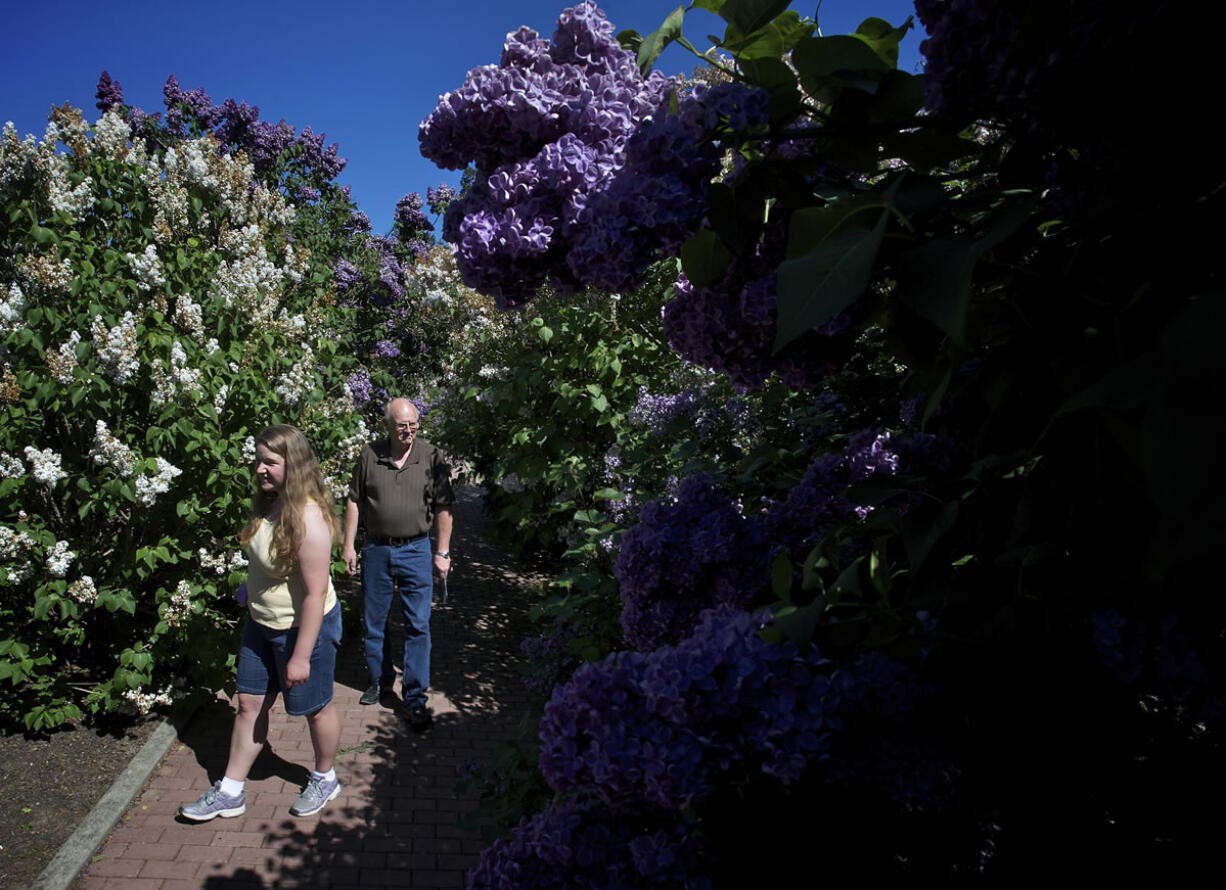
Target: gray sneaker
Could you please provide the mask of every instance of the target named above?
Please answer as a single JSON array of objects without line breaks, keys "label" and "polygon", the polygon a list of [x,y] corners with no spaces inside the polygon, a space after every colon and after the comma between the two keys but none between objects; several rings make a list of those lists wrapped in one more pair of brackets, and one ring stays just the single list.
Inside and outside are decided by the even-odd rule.
[{"label": "gray sneaker", "polygon": [[219,816],[227,818],[242,815],[245,811],[245,791],[234,797],[226,796],[220,791],[221,781],[219,780],[195,802],[181,806],[178,811],[180,815],[190,820],[200,822],[208,821]]},{"label": "gray sneaker", "polygon": [[292,816],[309,816],[321,810],[325,804],[338,796],[341,788],[338,780],[334,779],[330,781],[315,778],[311,778],[296,802],[292,805],[289,811]]}]

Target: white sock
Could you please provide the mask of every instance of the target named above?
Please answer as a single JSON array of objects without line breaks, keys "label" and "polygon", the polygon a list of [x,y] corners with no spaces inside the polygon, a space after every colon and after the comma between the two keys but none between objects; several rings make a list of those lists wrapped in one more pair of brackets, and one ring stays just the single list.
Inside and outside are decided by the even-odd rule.
[{"label": "white sock", "polygon": [[235,797],[242,793],[244,788],[245,782],[232,779],[226,776],[222,776],[220,792],[228,797]]},{"label": "white sock", "polygon": [[336,773],[334,767],[326,773],[322,773],[317,770],[312,770],[311,777],[312,779],[329,782],[336,780]]}]

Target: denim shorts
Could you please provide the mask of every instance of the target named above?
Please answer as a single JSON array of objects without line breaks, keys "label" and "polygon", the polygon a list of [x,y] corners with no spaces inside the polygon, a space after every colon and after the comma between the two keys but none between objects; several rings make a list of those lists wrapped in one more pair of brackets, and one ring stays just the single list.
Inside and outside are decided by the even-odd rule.
[{"label": "denim shorts", "polygon": [[313,713],[332,701],[335,664],[342,633],[340,601],[324,618],[310,658],[310,675],[306,682],[287,689],[285,682],[286,667],[297,640],[298,628],[276,630],[257,623],[248,615],[245,622],[237,665],[237,690],[241,693],[256,695],[283,693],[286,713],[295,717]]}]

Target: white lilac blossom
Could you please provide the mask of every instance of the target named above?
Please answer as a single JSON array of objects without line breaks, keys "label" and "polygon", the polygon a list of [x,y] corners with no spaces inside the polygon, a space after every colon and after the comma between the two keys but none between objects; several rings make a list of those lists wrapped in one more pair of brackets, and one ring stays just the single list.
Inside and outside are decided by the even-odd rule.
[{"label": "white lilac blossom", "polygon": [[136,496],[138,501],[145,506],[152,506],[155,502],[158,495],[169,491],[170,481],[181,474],[181,470],[175,467],[163,458],[157,457],[157,472],[155,476],[142,475],[136,479]]},{"label": "white lilac blossom", "polygon": [[0,563],[8,563],[8,565],[0,565],[0,583],[9,584],[19,584],[33,575],[33,564],[29,557],[30,551],[36,546],[34,540],[24,531],[19,531],[0,524]]},{"label": "white lilac blossom", "polygon": [[76,554],[69,549],[69,542],[61,540],[57,542],[47,556],[46,565],[49,572],[52,576],[61,578],[65,577],[72,561],[76,558]]},{"label": "white lilac blossom", "polygon": [[6,288],[0,288],[0,335],[7,334],[20,329],[24,324],[24,315],[27,304],[23,290],[14,282]]},{"label": "white lilac blossom", "polygon": [[218,575],[223,575],[227,570],[227,559],[224,553],[217,556],[210,554],[208,550],[202,547],[198,551],[198,558],[201,568],[207,571],[211,571]]},{"label": "white lilac blossom", "polygon": [[190,615],[192,602],[191,597],[191,585],[185,580],[181,579],[163,607],[162,618],[169,626],[174,627],[179,625]]},{"label": "white lilac blossom", "polygon": [[228,567],[231,571],[237,571],[248,566],[248,561],[245,557],[242,551],[235,551],[230,557]]},{"label": "white lilac blossom", "polygon": [[203,337],[204,331],[202,309],[201,305],[193,301],[189,294],[182,294],[177,297],[172,320],[178,327],[187,333],[199,343]]},{"label": "white lilac blossom", "polygon": [[67,260],[59,258],[59,245],[52,245],[48,252],[27,256],[17,267],[18,276],[32,292],[47,295],[60,294],[67,289],[73,278],[72,264]]},{"label": "white lilac blossom", "polygon": [[25,475],[26,469],[24,464],[20,459],[6,452],[0,452],[0,478],[20,478]]},{"label": "white lilac blossom", "polygon": [[256,452],[256,444],[254,436],[247,436],[243,443],[241,452],[242,458],[245,463],[250,463],[255,460]]},{"label": "white lilac blossom", "polygon": [[97,600],[97,591],[94,580],[88,575],[83,575],[68,586],[67,593],[70,598],[83,605],[91,605]]},{"label": "white lilac blossom", "polygon": [[314,364],[315,360],[313,352],[309,346],[303,345],[302,350],[303,354],[301,360],[294,364],[288,373],[280,377],[275,390],[286,406],[292,407],[296,405],[314,388],[315,380]]},{"label": "white lilac blossom", "polygon": [[210,338],[204,345],[204,350],[206,355],[211,356],[220,350],[220,344],[216,338]]},{"label": "white lilac blossom", "polygon": [[69,161],[62,155],[56,155],[50,169],[51,174],[48,180],[48,201],[53,210],[66,214],[75,221],[89,212],[93,205],[93,180],[87,176],[74,186],[69,176]]},{"label": "white lilac blossom", "polygon": [[60,479],[67,478],[67,474],[61,467],[62,456],[49,449],[38,450],[32,446],[26,446],[24,452],[26,459],[30,463],[32,475],[38,482],[52,489]]},{"label": "white lilac blossom", "polygon": [[115,111],[107,111],[97,122],[94,127],[94,137],[91,143],[93,153],[109,160],[125,160],[128,153],[130,128],[127,123]]},{"label": "white lilac blossom", "polygon": [[143,716],[149,714],[155,706],[168,706],[172,704],[171,687],[168,686],[158,693],[145,693],[141,687],[125,690],[122,697],[133,705],[137,712]]},{"label": "white lilac blossom", "polygon": [[79,332],[75,330],[70,333],[69,340],[63,344],[56,350],[47,349],[46,360],[52,376],[57,382],[67,385],[75,381],[74,372],[78,363],[75,348],[82,341]]},{"label": "white lilac blossom", "polygon": [[228,384],[222,384],[214,395],[213,404],[214,410],[219,416],[222,415],[224,408],[229,396],[230,388]]},{"label": "white lilac blossom", "polygon": [[90,454],[96,464],[111,466],[121,477],[129,477],[135,472],[138,456],[127,446],[111,434],[104,420],[96,420],[94,444]]},{"label": "white lilac blossom", "polygon": [[155,387],[152,399],[154,406],[161,407],[173,401],[180,395],[195,399],[201,395],[202,389],[200,383],[201,371],[187,366],[187,354],[179,341],[175,341],[172,346],[170,364],[168,369],[161,359],[155,359],[150,366]]},{"label": "white lilac blossom", "polygon": [[15,559],[34,545],[33,539],[24,531],[16,531],[6,525],[0,525],[0,559]]},{"label": "white lilac blossom", "polygon": [[100,316],[95,316],[92,325],[93,345],[99,362],[103,367],[108,377],[115,383],[123,385],[139,370],[139,360],[137,359],[136,320],[131,311],[124,314],[119,324],[108,330]]},{"label": "white lilac blossom", "polygon": [[155,244],[148,244],[140,256],[131,253],[125,254],[130,269],[137,280],[138,286],[142,291],[149,291],[164,287],[166,283]]}]

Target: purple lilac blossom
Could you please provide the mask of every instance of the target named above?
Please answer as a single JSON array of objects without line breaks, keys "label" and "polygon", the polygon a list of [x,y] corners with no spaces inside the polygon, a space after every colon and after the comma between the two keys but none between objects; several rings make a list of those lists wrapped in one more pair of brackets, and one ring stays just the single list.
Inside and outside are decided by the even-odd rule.
[{"label": "purple lilac blossom", "polygon": [[426,200],[432,214],[439,215],[443,214],[451,202],[455,200],[457,193],[455,189],[446,183],[441,183],[436,187],[428,187]]},{"label": "purple lilac blossom", "polygon": [[621,626],[628,644],[644,651],[679,640],[689,634],[702,610],[721,603],[746,608],[766,582],[765,550],[759,520],[743,516],[740,506],[723,494],[707,474],[695,474],[682,481],[674,504],[656,500],[643,505],[638,522],[624,534],[614,568],[622,601]]},{"label": "purple lilac blossom", "polygon": [[775,551],[795,552],[813,544],[833,522],[865,517],[872,508],[857,505],[848,500],[845,493],[848,487],[873,475],[896,475],[899,467],[899,456],[889,433],[876,430],[866,430],[851,436],[844,454],[827,453],[818,457],[810,464],[800,482],[791,488],[785,499],[773,503],[767,508],[764,518],[765,533]]},{"label": "purple lilac blossom", "polygon": [[403,196],[397,203],[394,215],[394,222],[399,228],[400,237],[405,240],[421,232],[432,230],[433,225],[422,211],[423,201],[416,191]]},{"label": "purple lilac blossom", "polygon": [[710,890],[711,881],[700,872],[704,861],[698,836],[690,822],[650,807],[615,809],[594,801],[571,800],[554,803],[542,812],[522,819],[507,839],[500,839],[482,852],[480,862],[468,875],[469,890],[572,890],[579,887],[594,890],[630,890],[667,887],[688,890]]},{"label": "purple lilac blossom", "polygon": [[704,394],[696,387],[688,387],[679,393],[659,395],[653,395],[646,386],[640,386],[636,403],[630,410],[627,416],[630,423],[658,435],[666,432],[669,426],[677,421],[692,418],[705,399]]},{"label": "purple lilac blossom", "polygon": [[683,272],[674,284],[675,298],[664,307],[664,330],[674,350],[686,359],[725,374],[736,386],[759,388],[772,371],[777,371],[786,385],[795,390],[812,388],[836,370],[832,345],[845,339],[839,336],[850,327],[850,319],[842,313],[791,342],[779,354],[774,353],[777,314],[775,265],[780,256],[766,255],[760,246],[755,256],[733,260],[727,275],[716,285],[696,290]]},{"label": "purple lilac blossom", "polygon": [[[762,773],[788,785],[857,753],[840,745],[842,733],[857,727],[863,714],[874,725],[903,722],[911,712],[918,685],[906,669],[886,657],[869,653],[844,666],[830,662],[811,645],[802,652],[790,643],[768,643],[758,634],[768,620],[724,605],[704,612],[693,633],[675,646],[663,646],[649,653],[623,651],[578,669],[568,684],[558,687],[547,704],[540,724],[542,774],[556,792],[590,795],[612,806],[638,802],[679,811],[708,797],[724,774]],[[859,776],[859,781],[890,787],[895,776]],[[828,779],[840,778],[846,768],[830,771]]]},{"label": "purple lilac blossom", "polygon": [[341,291],[348,290],[356,284],[361,281],[362,276],[359,269],[343,257],[339,257],[334,264],[333,271],[337,289]]},{"label": "purple lilac blossom", "polygon": [[123,96],[120,82],[111,78],[108,71],[102,70],[96,89],[96,107],[104,113],[117,106],[123,105]]},{"label": "purple lilac blossom", "polygon": [[401,351],[395,344],[388,340],[379,340],[374,345],[373,351],[377,355],[384,358],[395,358],[400,356]]},{"label": "purple lilac blossom", "polygon": [[457,263],[465,283],[509,306],[525,303],[546,280],[568,294],[589,283],[615,290],[635,284],[650,261],[673,250],[696,229],[706,211],[705,188],[718,166],[720,150],[703,139],[714,121],[761,116],[765,97],[731,86],[680,97],[680,114],[667,113],[670,82],[657,72],[642,78],[633,56],[616,42],[611,25],[593,3],[585,2],[562,12],[551,44],[526,27],[509,35],[500,65],[473,69],[460,89],[446,95],[420,128],[422,155],[454,170],[475,163],[477,178],[468,194],[450,204],[444,219],[443,236],[455,245]]},{"label": "purple lilac blossom", "polygon": [[363,368],[347,376],[346,383],[356,407],[360,408],[371,401],[372,393],[372,384],[369,371]]}]

